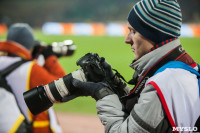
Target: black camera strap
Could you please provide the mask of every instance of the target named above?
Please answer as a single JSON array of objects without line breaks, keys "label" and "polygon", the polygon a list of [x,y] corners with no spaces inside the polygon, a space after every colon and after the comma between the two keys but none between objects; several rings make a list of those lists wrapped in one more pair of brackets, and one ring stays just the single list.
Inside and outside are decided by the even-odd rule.
[{"label": "black camera strap", "polygon": [[5,69],[1,71],[0,72],[0,87],[2,87],[8,91],[12,93],[13,93],[10,86],[7,84],[6,77],[8,75],[22,64],[26,62],[25,60],[22,60],[18,61],[14,63]]},{"label": "black camera strap", "polygon": [[130,91],[129,95],[121,98],[122,101],[129,99],[135,96],[139,96],[144,87],[147,80],[151,77],[152,77],[155,72],[161,67],[165,64],[169,62],[170,61],[174,61],[181,57],[181,56],[185,54],[185,50],[183,49],[181,45],[179,45],[179,46],[175,48],[172,50],[158,61],[149,69],[147,71],[139,81],[140,82],[137,82],[134,88]]}]

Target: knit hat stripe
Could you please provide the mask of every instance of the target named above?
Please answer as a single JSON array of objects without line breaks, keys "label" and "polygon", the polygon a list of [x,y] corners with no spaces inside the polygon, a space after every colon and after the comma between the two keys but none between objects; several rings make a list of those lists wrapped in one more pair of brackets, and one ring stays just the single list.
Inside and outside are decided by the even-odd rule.
[{"label": "knit hat stripe", "polygon": [[168,15],[170,12],[171,16],[173,13],[173,16],[175,16],[180,19],[182,17],[180,14],[179,16],[180,12],[175,12],[177,13],[170,11],[171,10],[164,8],[167,7],[160,4],[158,5],[155,0],[152,0],[153,5],[154,3],[155,8],[159,9],[166,12]]},{"label": "knit hat stripe", "polygon": [[138,7],[139,5],[140,4],[136,5],[136,10],[140,16],[140,18],[144,18],[142,19],[144,20],[148,23],[150,23],[150,24],[155,26],[156,27],[158,28],[156,29],[163,29],[161,30],[172,34],[178,35],[177,36],[181,34],[179,33],[177,33],[175,29],[167,26],[165,24],[156,22],[155,19],[153,19],[149,18],[147,14],[142,11],[144,10],[141,10],[141,7]]},{"label": "knit hat stripe", "polygon": [[140,5],[142,8],[146,13],[150,18],[151,16],[151,20],[153,20],[162,21],[159,23],[164,23],[168,25],[169,27],[174,28],[177,30],[180,30],[181,27],[182,26],[174,22],[169,19],[163,17],[152,12],[151,11],[147,5],[146,2],[141,2]]},{"label": "knit hat stripe", "polygon": [[[181,17],[179,15],[181,11],[177,10],[177,8],[174,8],[170,6],[167,4],[166,5],[162,3],[161,3],[159,7],[165,10],[166,10],[168,9],[163,8],[163,6],[168,8],[171,9],[170,8],[174,11],[172,11],[176,16]],[[168,11],[169,11],[169,10],[168,10]]]},{"label": "knit hat stripe", "polygon": [[[152,23],[145,18],[140,12],[137,7],[136,5],[134,8],[134,10],[135,12],[142,21],[151,27],[152,27],[157,30],[164,33],[174,37],[178,36],[177,35],[176,33],[176,35],[170,32],[170,33],[165,30],[163,30],[163,28],[158,25],[157,25],[153,23]],[[144,17],[141,17],[142,16]]]},{"label": "knit hat stripe", "polygon": [[151,1],[153,0],[148,0],[148,4],[149,4],[152,10],[152,12],[156,12],[154,13],[159,14],[164,17],[170,18],[172,20],[177,22],[177,23],[183,20],[182,19],[181,17],[178,17],[172,14],[169,14],[169,12],[163,11],[161,8],[161,10],[157,8],[157,7],[154,2]]},{"label": "knit hat stripe", "polygon": [[[163,2],[160,0],[159,0],[160,4],[161,4],[165,6],[171,6],[173,9],[178,11],[181,12],[180,6],[176,6],[178,5],[173,3],[175,2],[166,1],[168,0],[163,0]],[[177,1],[176,0],[176,2],[177,2]]]},{"label": "knit hat stripe", "polygon": [[174,29],[179,30],[182,28],[180,27],[182,26],[178,25],[170,20],[163,18],[163,17],[156,14],[155,14],[149,10],[147,6],[145,4],[145,8],[143,3],[139,3],[143,5],[140,5],[145,12],[148,16],[151,21],[158,21],[158,23],[163,23],[161,24],[166,25],[170,28],[171,26],[172,30]]},{"label": "knit hat stripe", "polygon": [[179,12],[181,12],[181,11],[180,7],[175,4],[174,5],[174,1],[172,2],[166,0],[160,1],[162,0],[158,0],[158,1],[161,5],[171,7],[171,9],[173,9]]}]

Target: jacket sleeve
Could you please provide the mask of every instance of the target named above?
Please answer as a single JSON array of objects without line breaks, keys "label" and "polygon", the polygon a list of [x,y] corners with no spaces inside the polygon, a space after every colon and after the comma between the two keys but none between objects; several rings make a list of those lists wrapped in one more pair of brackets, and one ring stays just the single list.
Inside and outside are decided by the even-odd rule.
[{"label": "jacket sleeve", "polygon": [[55,56],[51,56],[47,58],[45,62],[44,67],[41,66],[35,63],[36,64],[33,64],[30,74],[30,89],[40,85],[44,85],[49,83],[52,82],[52,81],[62,77],[66,75],[65,74],[64,70],[59,63],[57,57]]},{"label": "jacket sleeve", "polygon": [[156,130],[156,129],[163,122],[164,116],[162,106],[156,91],[153,87],[152,85],[147,85],[149,86],[145,87],[141,94],[138,102],[134,107],[130,113],[131,114],[128,114],[124,112],[124,108],[116,94],[107,96],[102,99],[98,101],[96,107],[97,107],[98,115],[102,123],[105,127],[105,132],[108,133],[135,133],[160,132]]}]

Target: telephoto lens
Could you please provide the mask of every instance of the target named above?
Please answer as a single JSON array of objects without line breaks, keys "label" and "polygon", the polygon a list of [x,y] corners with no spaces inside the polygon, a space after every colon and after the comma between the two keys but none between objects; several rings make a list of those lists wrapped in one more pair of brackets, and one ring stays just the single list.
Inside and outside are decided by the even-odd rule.
[{"label": "telephoto lens", "polygon": [[75,46],[77,45],[73,45],[73,41],[71,40],[66,40],[62,42],[53,42],[52,45],[52,49],[54,53],[60,56],[69,56],[73,55],[77,47]]},{"label": "telephoto lens", "polygon": [[71,97],[73,97],[74,96],[69,93],[72,92],[77,89],[75,89],[71,82],[71,79],[74,78],[84,82],[88,81],[97,82],[103,81],[105,77],[105,72],[102,66],[101,65],[101,61],[98,55],[98,54],[87,53],[86,55],[81,58],[77,61],[77,65],[81,66],[82,69],[79,69],[73,72],[46,85],[44,85],[38,86],[24,93],[24,99],[29,109],[32,113],[32,114],[36,115],[46,110],[52,106],[54,102],[65,102],[69,101]]},{"label": "telephoto lens", "polygon": [[86,82],[85,74],[84,74],[82,69],[79,69],[69,74],[50,83],[46,85],[44,85],[38,86],[28,91],[23,94],[25,102],[29,109],[32,114],[36,115],[48,109],[56,102],[62,101],[62,99],[69,95],[70,95],[70,89],[71,91],[73,90],[73,86],[71,82],[72,77],[73,78]]}]

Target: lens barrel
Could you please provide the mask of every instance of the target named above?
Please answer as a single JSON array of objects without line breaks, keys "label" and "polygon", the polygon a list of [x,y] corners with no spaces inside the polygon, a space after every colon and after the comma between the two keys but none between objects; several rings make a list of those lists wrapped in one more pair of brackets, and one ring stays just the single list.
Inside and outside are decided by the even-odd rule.
[{"label": "lens barrel", "polygon": [[74,45],[68,45],[67,48],[68,46],[67,50],[68,49],[66,53],[63,55],[68,56],[72,56],[74,53],[76,49],[76,46]]},{"label": "lens barrel", "polygon": [[[57,101],[64,102],[64,101],[68,101],[71,97],[66,98],[66,96],[70,96],[70,92],[73,92],[75,89],[72,84],[71,81],[72,78],[75,78],[85,82],[86,81],[85,75],[82,69],[79,69],[63,77],[53,81],[48,84],[44,85],[38,86],[23,93],[24,98],[25,102],[32,114],[36,115],[48,109]],[[74,96],[73,98],[75,98]]]},{"label": "lens barrel", "polygon": [[28,91],[23,94],[25,102],[32,114],[36,115],[50,108],[53,104],[49,99],[44,89],[44,86],[38,86]]}]

